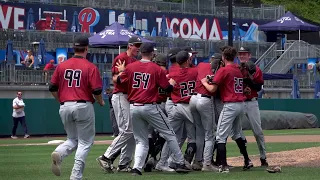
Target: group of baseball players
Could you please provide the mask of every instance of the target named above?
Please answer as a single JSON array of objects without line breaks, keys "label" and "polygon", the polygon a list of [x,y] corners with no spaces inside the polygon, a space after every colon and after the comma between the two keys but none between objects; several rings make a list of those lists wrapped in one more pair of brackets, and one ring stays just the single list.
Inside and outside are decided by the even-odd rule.
[{"label": "group of baseball players", "polygon": [[[130,172],[134,175],[142,175],[142,171],[149,172],[154,169],[159,171],[185,173],[192,171],[228,172],[232,166],[228,165],[226,154],[226,143],[229,136],[236,142],[244,159],[244,170],[250,169],[253,165],[249,157],[246,147],[247,142],[242,130],[241,120],[243,116],[247,116],[257,142],[260,153],[261,166],[268,166],[257,97],[263,83],[262,71],[250,60],[251,55],[248,49],[242,48],[238,51],[234,47],[226,46],[221,48],[221,53],[217,53],[212,56],[209,63],[199,63],[196,67],[191,63],[196,53],[191,47],[179,48],[171,48],[167,54],[156,54],[153,43],[143,43],[139,37],[131,37],[128,42],[127,50],[116,57],[112,65],[112,79],[114,83],[114,89],[111,101],[119,129],[119,133],[105,152],[96,159],[103,170],[108,173],[119,172]],[[88,51],[88,39],[81,37],[74,43],[75,56],[58,66],[52,78],[49,90],[60,103],[60,115],[68,137],[67,141],[57,147],[52,154],[52,170],[55,175],[61,175],[61,163],[64,158],[76,150],[75,162],[70,179],[81,179],[85,164],[85,160],[93,143],[95,131],[94,124],[93,94],[96,101],[103,107],[104,103],[101,95],[102,85],[99,72],[95,66],[84,59]],[[183,154],[181,149],[186,140],[188,146]],[[119,156],[119,161],[117,169],[113,166],[114,162]],[[233,62],[237,56],[240,60],[240,65]],[[141,54],[140,61],[134,58]],[[134,155],[134,163],[132,169],[131,164]],[[167,69],[169,59],[171,67]]]}]

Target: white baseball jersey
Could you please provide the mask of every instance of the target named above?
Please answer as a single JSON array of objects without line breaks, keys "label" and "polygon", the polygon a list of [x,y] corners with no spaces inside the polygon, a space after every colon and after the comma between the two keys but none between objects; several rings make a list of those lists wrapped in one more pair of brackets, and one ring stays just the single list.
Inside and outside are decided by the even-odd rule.
[{"label": "white baseball jersey", "polygon": [[[17,118],[25,116],[24,107],[23,108],[15,109],[13,109],[13,111],[12,116],[16,118]],[[15,105],[21,106],[25,106],[25,102],[24,104],[23,99],[19,99],[18,97],[14,99],[12,105],[12,107],[17,106]]]}]

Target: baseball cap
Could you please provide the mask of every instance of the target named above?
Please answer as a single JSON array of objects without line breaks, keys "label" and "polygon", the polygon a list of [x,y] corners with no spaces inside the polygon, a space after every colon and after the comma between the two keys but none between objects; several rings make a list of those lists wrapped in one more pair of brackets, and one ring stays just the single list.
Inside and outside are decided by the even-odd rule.
[{"label": "baseball cap", "polygon": [[154,52],[154,45],[152,43],[146,42],[147,43],[142,43],[142,45],[140,47],[140,52],[143,53],[149,53]]},{"label": "baseball cap", "polygon": [[186,47],[184,47],[183,50],[193,54],[197,54],[198,52],[193,50],[193,48],[188,46]]},{"label": "baseball cap", "polygon": [[241,47],[238,52],[239,53],[250,53],[250,50],[248,48],[242,47]]},{"label": "baseball cap", "polygon": [[215,53],[212,57],[217,60],[222,60],[222,54],[218,53]]},{"label": "baseball cap", "polygon": [[131,37],[128,41],[128,44],[142,44],[142,41],[140,37],[135,36]]},{"label": "baseball cap", "polygon": [[186,51],[180,51],[176,56],[176,62],[180,65],[187,61],[190,57],[190,54]]},{"label": "baseball cap", "polygon": [[79,47],[77,46],[84,47],[89,45],[89,39],[87,37],[83,36],[80,36],[76,38],[74,44],[74,46],[76,46]]},{"label": "baseball cap", "polygon": [[181,48],[175,47],[176,48],[171,48],[168,53],[168,56],[171,58],[176,55],[181,51]]}]

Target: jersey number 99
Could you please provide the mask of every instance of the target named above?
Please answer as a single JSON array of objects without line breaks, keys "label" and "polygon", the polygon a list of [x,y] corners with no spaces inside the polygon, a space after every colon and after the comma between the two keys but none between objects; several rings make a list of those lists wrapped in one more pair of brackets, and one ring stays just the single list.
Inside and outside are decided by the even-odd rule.
[{"label": "jersey number 99", "polygon": [[133,80],[134,82],[132,86],[134,88],[140,88],[141,84],[143,84],[143,89],[147,89],[148,87],[148,85],[150,78],[151,75],[147,73],[145,73],[135,72],[134,75]]},{"label": "jersey number 99", "polygon": [[68,81],[68,87],[73,87],[73,81],[75,81],[75,87],[80,87],[81,77],[82,71],[79,69],[74,69],[76,70],[70,69],[66,69],[64,73],[64,79]]}]

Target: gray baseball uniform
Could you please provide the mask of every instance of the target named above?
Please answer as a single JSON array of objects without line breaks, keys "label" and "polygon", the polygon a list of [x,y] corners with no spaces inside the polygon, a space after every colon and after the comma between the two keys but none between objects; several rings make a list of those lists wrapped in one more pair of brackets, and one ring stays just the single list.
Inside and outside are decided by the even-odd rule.
[{"label": "gray baseball uniform", "polygon": [[94,108],[91,102],[84,103],[70,102],[66,102],[60,106],[59,114],[64,125],[64,128],[67,134],[67,140],[62,144],[58,146],[54,151],[57,152],[61,155],[61,161],[75,150],[77,150],[75,156],[75,163],[71,174],[71,178],[77,179],[81,179],[82,175],[85,165],[85,161],[90,149],[94,142],[95,132],[95,119]]},{"label": "gray baseball uniform", "polygon": [[213,132],[215,124],[214,119],[214,110],[212,100],[212,96],[204,97],[203,98],[201,94],[197,94],[192,96],[190,102],[190,109],[194,118],[195,123],[196,127],[196,141],[197,149],[195,159],[195,161],[201,162],[203,158],[205,166],[206,165],[210,165],[211,163],[213,152],[214,135]]},{"label": "gray baseball uniform", "polygon": [[[261,120],[259,107],[258,102],[258,101],[254,99],[251,101],[246,101],[244,104],[244,114],[248,119],[252,129],[254,135],[256,139],[260,154],[260,158],[262,159],[266,159],[266,152],[264,135],[261,126]],[[245,136],[243,135],[242,135],[243,137]]]},{"label": "gray baseball uniform", "polygon": [[133,155],[135,145],[134,142],[132,122],[130,119],[130,113],[129,111],[130,105],[127,99],[127,94],[125,94],[118,92],[120,93],[113,94],[112,99],[112,103],[114,110],[119,129],[119,135],[114,139],[112,143],[104,154],[104,156],[110,159],[114,159],[117,157],[113,157],[118,153],[116,152],[121,151],[119,163],[119,165],[127,165],[131,162],[132,158],[132,153]]}]

